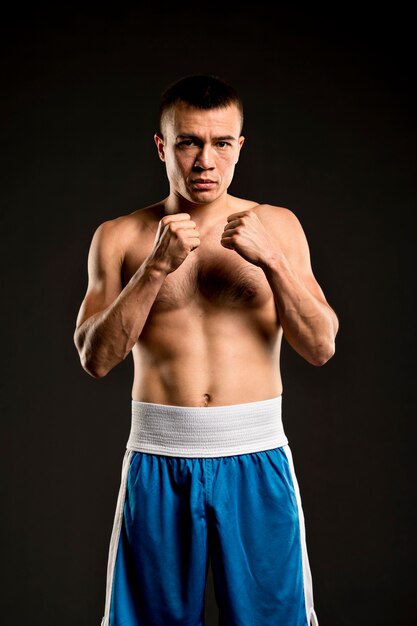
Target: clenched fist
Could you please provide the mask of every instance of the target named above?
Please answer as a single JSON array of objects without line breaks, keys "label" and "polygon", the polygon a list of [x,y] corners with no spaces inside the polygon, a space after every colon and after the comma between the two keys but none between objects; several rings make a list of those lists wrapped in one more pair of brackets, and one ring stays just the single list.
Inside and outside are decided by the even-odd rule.
[{"label": "clenched fist", "polygon": [[190,253],[200,245],[199,233],[196,228],[196,224],[187,213],[179,213],[165,216],[159,222],[153,249],[148,259],[156,269],[169,273],[175,271],[184,261]]},{"label": "clenched fist", "polygon": [[235,251],[246,260],[254,265],[261,266],[267,261],[273,249],[273,244],[272,240],[264,226],[254,211],[250,210],[246,210],[228,216],[226,225],[222,234],[221,243],[224,247]]}]

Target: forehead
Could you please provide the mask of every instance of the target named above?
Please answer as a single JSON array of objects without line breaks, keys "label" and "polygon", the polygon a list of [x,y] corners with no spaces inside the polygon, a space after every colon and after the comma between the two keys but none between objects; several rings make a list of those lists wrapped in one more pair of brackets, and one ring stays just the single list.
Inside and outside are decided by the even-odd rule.
[{"label": "forehead", "polygon": [[230,134],[237,138],[240,134],[241,122],[241,115],[238,107],[234,104],[227,107],[212,109],[198,109],[181,102],[171,106],[169,110],[164,114],[163,122],[166,132],[175,136],[179,134],[206,135],[219,136],[225,134]]}]

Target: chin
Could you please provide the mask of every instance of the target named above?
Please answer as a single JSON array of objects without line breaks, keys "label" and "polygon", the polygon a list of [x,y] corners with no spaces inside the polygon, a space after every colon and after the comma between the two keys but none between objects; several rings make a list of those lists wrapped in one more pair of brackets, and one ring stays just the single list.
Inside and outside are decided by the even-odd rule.
[{"label": "chin", "polygon": [[212,190],[207,190],[189,191],[188,196],[189,200],[198,203],[206,203],[214,201],[221,196],[223,192],[217,188],[218,189]]}]

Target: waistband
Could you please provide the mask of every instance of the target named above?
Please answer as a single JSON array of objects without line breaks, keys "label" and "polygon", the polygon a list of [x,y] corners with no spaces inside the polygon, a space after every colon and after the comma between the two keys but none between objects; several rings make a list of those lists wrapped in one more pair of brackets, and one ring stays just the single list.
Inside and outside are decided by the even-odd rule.
[{"label": "waistband", "polygon": [[229,456],[261,451],[283,446],[289,443],[283,428],[281,413],[282,395],[271,399],[241,404],[209,407],[187,407],[140,402],[132,400],[132,416],[131,429],[127,445],[128,450],[171,456],[198,457],[208,457]]}]

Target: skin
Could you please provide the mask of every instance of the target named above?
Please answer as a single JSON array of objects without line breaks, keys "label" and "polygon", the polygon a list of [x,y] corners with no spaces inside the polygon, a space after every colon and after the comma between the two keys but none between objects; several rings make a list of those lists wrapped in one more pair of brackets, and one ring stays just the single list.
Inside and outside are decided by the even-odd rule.
[{"label": "skin", "polygon": [[[162,120],[162,133],[154,136],[159,157],[165,164],[170,189],[168,197],[152,205],[101,224],[93,235],[88,262],[89,284],[78,315],[74,339],[84,369],[95,378],[103,377],[132,351],[134,363],[133,400],[182,406],[219,406],[270,399],[282,393],[279,357],[283,334],[295,351],[313,365],[322,366],[334,353],[338,321],[312,272],[307,241],[299,221],[289,209],[232,197],[228,191],[244,140],[240,134],[241,118],[237,106],[202,111],[179,102],[169,110]],[[215,183],[204,189],[194,181],[199,178],[210,179]]]}]

